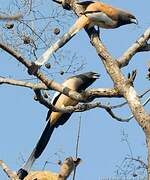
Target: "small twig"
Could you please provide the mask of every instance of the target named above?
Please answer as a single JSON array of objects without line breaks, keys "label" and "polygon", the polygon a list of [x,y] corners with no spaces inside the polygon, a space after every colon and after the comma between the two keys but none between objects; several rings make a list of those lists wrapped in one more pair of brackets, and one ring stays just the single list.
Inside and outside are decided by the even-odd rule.
[{"label": "small twig", "polygon": [[[128,103],[126,102],[123,103],[119,105],[113,106],[112,105],[112,109],[117,108],[120,106],[120,107]],[[150,101],[150,97],[148,97],[142,105],[144,106]],[[126,119],[128,121],[132,119],[132,118],[135,116],[131,115]],[[113,116],[112,115],[112,117],[113,117]],[[115,117],[115,119],[116,119],[116,118]]]},{"label": "small twig", "polygon": [[131,59],[137,52],[142,51],[142,49],[145,50],[145,48],[143,47],[149,48],[149,44],[147,47],[145,46],[150,37],[150,26],[139,39],[125,52],[124,53],[117,61],[120,68],[124,68],[123,67],[128,65]]},{"label": "small twig", "polygon": [[[117,175],[122,175],[126,177],[125,180],[129,175],[129,178],[131,174],[133,176],[131,177],[136,177],[138,174],[139,176],[138,172],[141,173],[141,172],[138,171],[141,169],[143,169],[144,170],[143,172],[144,174],[144,171],[146,172],[147,168],[147,164],[142,160],[141,161],[140,157],[135,158],[133,155],[133,153],[132,148],[128,139],[128,135],[126,134],[124,130],[123,131],[122,136],[123,134],[122,141],[124,141],[126,143],[129,150],[130,154],[126,156],[123,160],[120,165],[117,165],[118,169],[117,171]],[[136,162],[140,163],[140,165],[135,163]]]},{"label": "small twig", "polygon": [[[122,103],[117,105],[111,106],[111,109],[114,109],[119,108],[129,103],[126,102],[126,101]],[[146,94],[150,92],[150,89],[147,90],[140,95],[139,98],[141,98],[145,96]],[[144,102],[143,105],[144,105],[148,104]]]},{"label": "small twig", "polygon": [[146,163],[140,159],[139,158],[127,157],[125,159],[133,160],[138,162],[146,169],[148,169],[148,167]]},{"label": "small twig", "polygon": [[112,112],[111,107],[106,107],[108,108],[104,108],[109,114],[112,118],[118,121],[123,122],[128,122],[134,117],[132,116],[128,118],[124,118],[126,119],[118,117],[113,113],[113,110]]},{"label": "small twig", "polygon": [[22,15],[20,14],[15,14],[17,15],[8,16],[0,15],[0,20],[18,20],[22,18]]},{"label": "small twig", "polygon": [[123,137],[122,140],[126,143],[130,153],[130,156],[133,157],[133,154],[132,149],[130,143],[128,139],[128,135],[126,134],[124,130],[122,132]]},{"label": "small twig", "polygon": [[[76,146],[75,155],[76,159],[78,157],[79,143],[80,137],[81,123],[81,115],[79,119],[79,124],[77,136]],[[76,169],[75,167],[73,174],[73,178],[71,179],[75,180],[76,173]]]},{"label": "small twig", "polygon": [[40,90],[36,89],[34,91],[36,95],[35,100],[38,101],[43,105],[49,109],[51,109],[55,107],[51,105],[52,104],[48,102],[42,95]]},{"label": "small twig", "polygon": [[144,107],[150,100],[150,97],[148,97],[143,104]]},{"label": "small twig", "polygon": [[34,83],[26,82],[18,80],[16,80],[8,78],[0,77],[0,84],[6,84],[18,86],[25,87],[29,88],[35,90],[33,89],[38,89],[47,90],[48,89],[45,84],[41,83],[36,84]]},{"label": "small twig", "polygon": [[139,50],[139,52],[150,51],[150,44],[149,44],[146,42]]},{"label": "small twig", "polygon": [[1,159],[0,162],[0,166],[1,166],[3,170],[11,180],[19,180],[17,177],[8,167]]},{"label": "small twig", "polygon": [[148,89],[140,95],[140,99],[141,98],[146,95],[146,94],[150,92],[150,89]]},{"label": "small twig", "polygon": [[64,162],[61,166],[60,171],[58,176],[58,180],[66,180],[74,169],[76,167],[80,164],[81,160],[80,158],[76,159],[74,159],[71,157],[67,158],[66,158]]}]

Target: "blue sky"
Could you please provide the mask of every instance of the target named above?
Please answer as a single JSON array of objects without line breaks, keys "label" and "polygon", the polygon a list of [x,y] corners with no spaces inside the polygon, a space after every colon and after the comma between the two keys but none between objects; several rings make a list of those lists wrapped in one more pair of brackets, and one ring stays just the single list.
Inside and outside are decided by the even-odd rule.
[{"label": "blue sky", "polygon": [[[141,129],[133,118],[129,123],[120,123],[110,117],[104,110],[99,109],[95,109],[90,111],[82,113],[74,113],[68,122],[63,126],[55,130],[50,142],[42,155],[32,168],[35,170],[42,168],[46,159],[53,163],[46,165],[46,169],[57,171],[59,167],[55,163],[59,158],[62,160],[69,156],[75,156],[75,147],[79,118],[82,117],[81,128],[79,151],[79,157],[83,160],[80,166],[78,167],[76,179],[98,179],[106,177],[115,177],[114,172],[116,169],[116,165],[120,165],[125,156],[129,153],[129,149],[125,142],[121,142],[123,129],[128,135],[128,139],[135,157],[140,156],[146,163],[146,150],[145,137]],[[34,93],[29,89],[5,85],[1,85],[0,88],[0,110],[1,114],[0,139],[1,146],[0,151],[0,159],[4,160],[9,166],[11,169],[15,170],[19,169],[23,162],[21,158],[27,159],[45,125],[45,120],[47,112],[47,109],[33,100]],[[150,23],[149,16],[149,1],[145,0],[141,1],[134,1],[105,0],[104,2],[129,11],[135,15],[139,21],[139,25],[128,25],[112,30],[107,30],[101,29],[101,38],[104,43],[113,57],[119,57],[148,27]],[[80,72],[89,71],[95,71],[101,73],[101,79],[92,85],[92,87],[112,87],[112,83],[94,49],[91,45],[87,36],[82,29],[62,50],[72,50],[78,53],[79,58],[83,58],[86,65],[84,69]],[[138,53],[133,59],[128,66],[121,70],[126,75],[134,69],[137,69],[137,77],[135,81],[135,88],[139,94],[149,87],[149,83],[146,78],[147,68],[147,62],[150,58],[148,53]],[[7,76],[11,75],[15,78],[20,79],[29,77],[23,67],[16,62],[12,57],[1,51],[0,52],[0,76]],[[115,113],[122,117],[127,117],[131,114],[126,105],[126,107]],[[121,99],[97,99],[102,101],[103,103],[112,102],[112,104],[116,104],[122,101]],[[71,74],[67,74],[63,76],[57,75],[55,81],[60,82]],[[1,0],[0,8],[1,10],[7,8],[7,3],[5,4],[6,1]],[[57,7],[54,3],[48,1],[48,7],[44,3],[40,6],[47,8],[52,6]],[[8,179],[0,168],[0,179],[4,180]],[[60,27],[62,31],[61,34],[68,30],[69,24],[63,28]],[[149,111],[150,106],[148,105],[144,108]],[[75,19],[68,22],[71,25]],[[55,69],[50,69],[53,73]]]}]

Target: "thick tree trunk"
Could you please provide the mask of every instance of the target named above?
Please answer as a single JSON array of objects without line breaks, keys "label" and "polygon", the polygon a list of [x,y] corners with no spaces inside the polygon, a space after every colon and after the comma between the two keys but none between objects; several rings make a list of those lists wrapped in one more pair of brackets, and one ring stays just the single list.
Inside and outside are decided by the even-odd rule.
[{"label": "thick tree trunk", "polygon": [[147,179],[150,180],[150,134],[146,136],[147,148],[148,153],[147,151],[148,154],[147,159],[147,177],[148,175]]}]

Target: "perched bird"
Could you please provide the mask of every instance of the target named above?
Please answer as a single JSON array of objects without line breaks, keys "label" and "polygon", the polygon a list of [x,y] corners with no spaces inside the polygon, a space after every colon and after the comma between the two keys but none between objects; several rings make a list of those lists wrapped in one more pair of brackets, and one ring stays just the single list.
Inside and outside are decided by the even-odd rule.
[{"label": "perched bird", "polygon": [[74,25],[70,28],[68,32],[63,35],[60,39],[44,52],[44,54],[37,60],[33,63],[31,69],[31,73],[33,70],[33,73],[41,66],[46,62],[47,62],[50,56],[60,48],[68,41],[79,31],[83,28],[89,28],[95,25],[96,25],[102,28],[109,29],[117,28],[123,25],[134,23],[137,24],[138,22],[135,16],[127,12],[122,10],[106,4],[102,2],[84,1],[86,2],[77,3],[81,5],[82,5],[85,10],[82,14],[77,20]]},{"label": "perched bird", "polygon": [[[39,140],[28,159],[21,169],[18,171],[18,175],[20,179],[23,179],[27,175],[33,164],[36,159],[41,155],[45,148],[55,128],[56,128],[60,125],[63,125],[70,117],[72,113],[68,113],[56,112],[49,110],[47,117],[48,122]],[[93,72],[88,72],[86,73],[85,73],[70,77],[63,82],[62,85],[68,87],[73,90],[80,92],[84,90],[91,85],[94,81],[100,77],[101,76],[97,73]],[[60,93],[56,93],[53,98],[51,103],[56,107],[61,108],[61,107],[70,106],[74,106],[78,104],[78,101],[74,100],[69,97],[65,95]]]}]

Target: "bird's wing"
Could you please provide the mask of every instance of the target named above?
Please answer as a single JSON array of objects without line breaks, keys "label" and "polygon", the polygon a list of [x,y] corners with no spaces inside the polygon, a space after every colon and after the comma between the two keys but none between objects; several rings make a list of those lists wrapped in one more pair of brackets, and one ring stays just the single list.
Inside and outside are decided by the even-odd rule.
[{"label": "bird's wing", "polygon": [[[119,12],[120,14],[120,9],[117,8],[110,5],[106,4],[102,2],[95,2],[91,4],[90,3],[87,7],[84,13],[93,12],[93,13],[95,12],[99,13],[98,12],[100,13],[101,12],[103,13],[113,20],[117,20],[118,16]],[[102,15],[104,14],[100,14],[100,16]],[[97,15],[98,17],[98,14]]]},{"label": "bird's wing", "polygon": [[91,20],[94,21],[104,22],[106,24],[113,24],[114,22],[106,13],[99,11],[85,11],[84,14],[85,15]]}]

